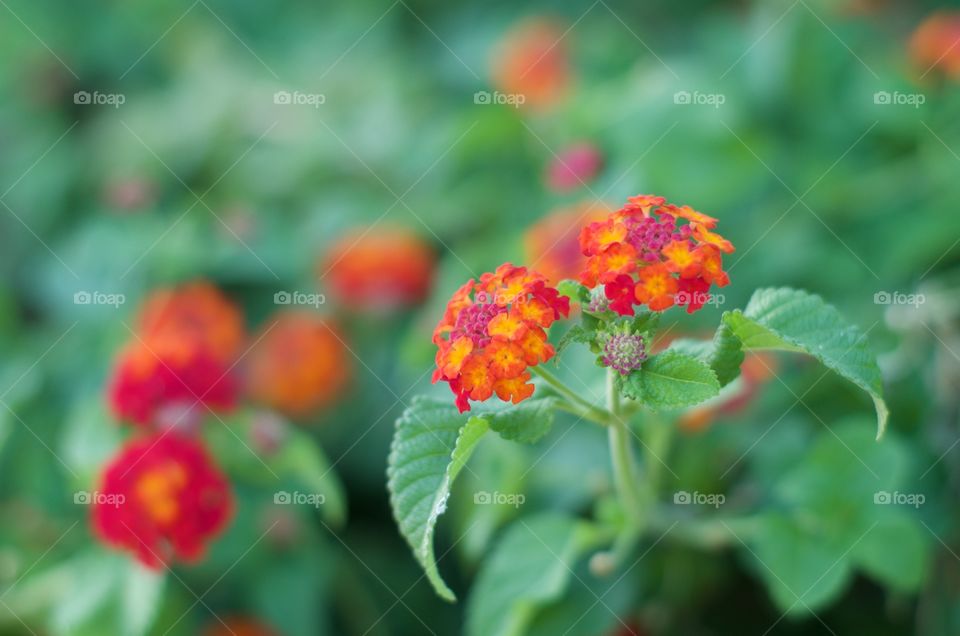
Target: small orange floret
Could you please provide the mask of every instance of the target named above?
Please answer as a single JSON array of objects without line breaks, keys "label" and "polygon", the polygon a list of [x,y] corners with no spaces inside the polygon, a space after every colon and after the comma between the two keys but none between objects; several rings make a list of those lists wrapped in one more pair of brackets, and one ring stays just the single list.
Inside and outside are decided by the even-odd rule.
[{"label": "small orange floret", "polygon": [[670,243],[662,249],[662,253],[667,259],[666,264],[668,269],[672,272],[679,273],[681,278],[693,278],[700,274],[701,264],[697,253],[692,249],[689,240],[677,240]]},{"label": "small orange floret", "polygon": [[498,397],[504,401],[510,401],[515,404],[531,396],[534,391],[534,385],[528,383],[531,377],[530,373],[524,373],[517,377],[499,379],[495,385],[495,390]]},{"label": "small orange floret", "polygon": [[639,280],[635,289],[635,294],[638,301],[649,306],[652,311],[661,311],[675,305],[675,298],[679,288],[677,279],[673,278],[665,265],[651,265],[640,270],[638,276]]}]

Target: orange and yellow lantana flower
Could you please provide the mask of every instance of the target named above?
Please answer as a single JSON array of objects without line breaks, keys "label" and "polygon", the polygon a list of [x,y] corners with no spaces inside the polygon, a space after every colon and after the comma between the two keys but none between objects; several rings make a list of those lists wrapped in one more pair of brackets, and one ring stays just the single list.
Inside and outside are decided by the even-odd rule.
[{"label": "orange and yellow lantana flower", "polygon": [[722,287],[729,283],[729,278],[722,268],[722,254],[734,252],[734,247],[727,239],[712,231],[718,223],[716,219],[686,206],[677,206],[667,203],[663,196],[639,195],[629,199],[626,205],[603,220],[591,223],[582,229],[580,237],[581,250],[588,259],[580,276],[581,283],[591,288],[602,285],[608,308],[622,315],[634,315],[634,305],[645,305],[652,311],[662,311],[674,305],[686,305],[689,314],[699,309],[710,299],[709,292],[711,285]]},{"label": "orange and yellow lantana flower", "polygon": [[569,315],[569,300],[548,284],[542,274],[506,263],[493,272],[483,274],[478,282],[470,280],[454,294],[434,332],[433,340],[438,348],[433,382],[446,381],[456,396],[456,405],[461,412],[470,410],[469,400],[480,401],[487,400],[495,394],[502,400],[517,403],[529,397],[534,391],[527,368],[549,360],[555,352],[544,331],[557,319]]}]

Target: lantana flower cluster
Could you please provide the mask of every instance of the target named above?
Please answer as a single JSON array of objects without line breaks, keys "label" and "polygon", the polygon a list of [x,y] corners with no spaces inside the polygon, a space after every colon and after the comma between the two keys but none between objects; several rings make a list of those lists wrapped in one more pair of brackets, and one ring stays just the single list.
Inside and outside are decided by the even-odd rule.
[{"label": "lantana flower cluster", "polygon": [[722,254],[734,252],[733,244],[713,231],[718,220],[688,207],[669,204],[662,196],[638,195],[629,199],[626,205],[604,220],[591,223],[583,228],[580,235],[580,247],[588,261],[579,277],[581,283],[590,288],[602,285],[607,308],[621,315],[634,315],[636,306],[645,306],[652,311],[662,311],[674,305],[686,306],[689,314],[699,310],[710,298],[710,286],[725,287],[730,279],[722,268]]},{"label": "lantana flower cluster", "polygon": [[548,284],[541,274],[506,263],[493,272],[483,274],[478,282],[471,279],[454,294],[434,332],[433,341],[438,347],[433,382],[446,381],[456,396],[456,405],[461,412],[470,410],[470,401],[483,401],[495,394],[502,400],[517,403],[529,397],[534,391],[528,367],[548,361],[556,353],[545,332],[555,320],[569,315],[569,300]]}]

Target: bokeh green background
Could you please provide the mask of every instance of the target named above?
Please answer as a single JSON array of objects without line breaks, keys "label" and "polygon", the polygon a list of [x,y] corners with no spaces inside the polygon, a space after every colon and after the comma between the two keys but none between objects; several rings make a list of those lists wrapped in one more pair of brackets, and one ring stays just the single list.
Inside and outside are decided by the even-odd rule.
[{"label": "bokeh green background", "polygon": [[[522,232],[555,207],[583,201],[615,203],[648,191],[719,217],[721,232],[736,244],[724,306],[679,319],[684,333],[711,329],[723,309],[741,306],[757,286],[793,285],[820,293],[868,332],[884,369],[893,416],[888,441],[874,446],[867,400],[814,365],[788,360],[747,411],[680,440],[672,458],[678,489],[725,492],[738,512],[774,511],[804,523],[766,522],[759,538],[696,551],[664,540],[569,634],[615,634],[619,617],[655,634],[771,634],[952,634],[958,632],[957,435],[960,196],[960,92],[956,84],[912,65],[906,51],[910,32],[940,3],[819,0],[528,3],[401,0],[394,2],[70,2],[2,0],[0,10],[0,438],[0,632],[50,634],[198,633],[221,616],[256,616],[284,634],[423,634],[459,634],[465,608],[435,598],[389,518],[384,470],[393,421],[414,393],[432,391],[430,330],[453,288],[504,261],[523,262]],[[151,578],[97,544],[87,528],[87,508],[73,504],[123,434],[102,406],[105,379],[137,304],[153,287],[200,277],[212,279],[242,304],[252,326],[271,313],[277,289],[324,290],[314,265],[341,233],[377,222],[405,226],[420,234],[441,255],[432,297],[420,308],[388,316],[348,315],[333,303],[322,310],[341,319],[355,359],[351,391],[307,429],[328,455],[348,493],[349,521],[335,529],[313,511],[273,507],[270,487],[238,481],[239,516],[204,564]],[[441,567],[462,597],[513,509],[475,510],[470,504],[474,490],[526,492],[526,508],[583,511],[610,486],[602,433],[561,426],[534,449],[489,442],[476,454],[474,471],[486,481],[460,484],[438,538]],[[474,103],[474,92],[490,89],[491,54],[499,41],[521,18],[547,14],[564,27],[573,83],[565,98],[545,112]],[[820,547],[852,544],[870,492],[886,488],[925,494],[924,506],[900,510],[889,536],[849,554]],[[587,140],[602,150],[606,166],[589,185],[560,196],[544,186],[543,170],[568,143]],[[589,391],[595,375],[588,356],[571,353],[562,371]],[[125,294],[121,307],[76,305],[78,291]],[[274,104],[281,90],[324,95],[319,107]],[[890,306],[874,302],[876,293],[924,293],[922,306]],[[781,621],[794,582],[806,589],[816,616],[797,608]],[[122,106],[75,104],[76,91],[123,95]],[[721,106],[676,104],[677,91],[724,95]],[[876,104],[877,91],[925,96],[921,106]],[[589,607],[595,597],[580,581],[557,607]],[[124,193],[146,202],[132,211],[117,204]],[[283,534],[263,533],[278,520]],[[545,618],[540,633],[558,633]]]}]

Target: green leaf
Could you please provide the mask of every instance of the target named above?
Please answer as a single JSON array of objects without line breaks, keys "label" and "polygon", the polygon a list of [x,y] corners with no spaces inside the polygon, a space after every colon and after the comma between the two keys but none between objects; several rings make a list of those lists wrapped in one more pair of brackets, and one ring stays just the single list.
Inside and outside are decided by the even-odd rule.
[{"label": "green leaf", "polygon": [[771,289],[757,289],[743,312],[737,311],[724,314],[723,320],[740,340],[744,350],[782,350],[813,355],[829,368],[867,392],[874,401],[878,424],[878,439],[884,434],[889,412],[882,396],[882,378],[875,358],[869,350],[866,336],[860,329],[847,323],[835,308],[825,303],[819,296],[787,288]]},{"label": "green leaf", "polygon": [[852,559],[866,572],[883,584],[896,590],[907,593],[917,591],[926,578],[931,558],[930,533],[906,513],[892,514],[878,521],[862,538],[851,552]]},{"label": "green leaf", "polygon": [[846,554],[853,546],[825,540],[823,536],[793,518],[777,513],[761,517],[750,554],[754,561],[754,569],[765,582],[773,600],[782,611],[793,614],[813,612],[834,600],[846,587],[852,572]]},{"label": "green leaf", "polygon": [[704,360],[714,370],[721,387],[725,386],[738,377],[744,358],[741,342],[726,322],[721,322],[714,336],[713,340]]},{"label": "green leaf", "polygon": [[559,282],[556,287],[560,295],[568,297],[571,301],[585,304],[590,301],[590,291],[583,285],[576,280],[568,279],[564,279]]},{"label": "green leaf", "polygon": [[458,473],[462,470],[479,440],[490,427],[484,417],[472,417],[464,423],[464,419],[450,403],[417,397],[397,422],[388,462],[388,485],[392,510],[400,530],[437,593],[446,600],[455,601],[455,596],[439,575],[433,548],[433,537],[438,518],[445,510],[452,485]]},{"label": "green leaf", "polygon": [[498,409],[477,405],[474,409],[477,413],[476,417],[482,418],[489,424],[489,428],[497,432],[505,439],[529,444],[538,441],[549,431],[553,424],[555,411],[556,400],[551,397],[528,399],[515,405]]},{"label": "green leaf", "polygon": [[595,528],[585,522],[561,515],[547,514],[540,516],[520,519],[509,527],[481,568],[468,602],[466,629],[467,636],[519,636],[525,633],[540,608],[558,599],[565,593],[577,561],[599,538]]},{"label": "green leaf", "polygon": [[703,362],[692,356],[675,350],[668,350],[646,360],[640,370],[632,372],[623,384],[624,393],[656,410],[687,407],[695,405],[719,394],[720,385],[713,370]]}]

